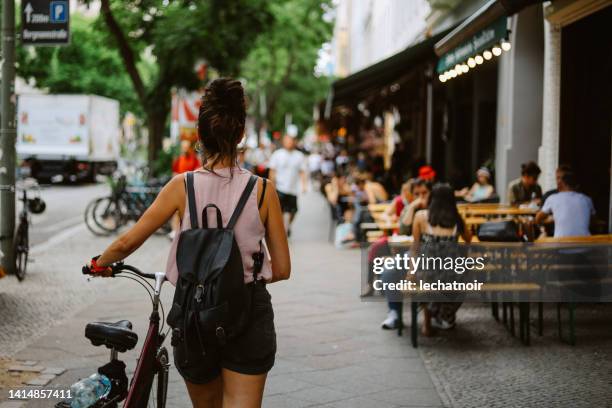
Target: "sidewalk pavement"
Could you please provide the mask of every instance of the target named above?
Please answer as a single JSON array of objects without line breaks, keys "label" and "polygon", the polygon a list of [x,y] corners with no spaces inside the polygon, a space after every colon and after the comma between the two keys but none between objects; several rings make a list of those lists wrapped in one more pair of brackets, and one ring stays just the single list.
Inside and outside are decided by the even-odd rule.
[{"label": "sidewalk pavement", "polygon": [[[433,382],[418,352],[411,347],[407,336],[397,337],[394,332],[381,331],[379,326],[387,311],[384,303],[365,303],[360,300],[360,254],[358,250],[337,250],[327,241],[328,225],[328,207],[318,193],[310,193],[300,198],[300,209],[293,228],[291,241],[292,275],[290,281],[270,285],[275,314],[278,348],[276,364],[268,376],[263,407],[434,407],[447,406],[447,398]],[[83,336],[85,324],[90,321],[130,319],[140,339],[144,339],[150,307],[146,295],[138,285],[128,280],[99,280],[88,282],[79,273],[79,266],[92,254],[100,252],[110,239],[92,238],[88,231],[81,230],[64,242],[37,255],[38,268],[46,265],[46,271],[37,271],[58,278],[45,280],[46,292],[54,293],[57,299],[84,292],[86,299],[68,311],[62,309],[63,320],[56,322],[42,335],[31,334],[30,343],[11,357],[20,360],[34,360],[47,367],[59,367],[68,370],[43,388],[65,389],[77,379],[88,375],[108,360],[108,350],[94,347]],[[160,270],[164,267],[169,244],[165,237],[154,237],[126,261],[148,271]],[[167,407],[191,407],[184,383],[176,371],[172,367]],[[130,370],[134,369],[138,349],[121,355]],[[30,400],[23,407],[48,407],[52,405],[49,400]],[[169,308],[173,290],[171,285],[166,285],[164,292],[165,306]],[[70,283],[71,292],[65,293],[61,289]],[[0,402],[7,396],[0,394]]]}]

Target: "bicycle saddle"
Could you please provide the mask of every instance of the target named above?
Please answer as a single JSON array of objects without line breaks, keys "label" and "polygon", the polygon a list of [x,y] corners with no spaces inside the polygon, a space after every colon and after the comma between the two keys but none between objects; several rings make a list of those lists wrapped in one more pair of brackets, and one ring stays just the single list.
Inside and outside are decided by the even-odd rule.
[{"label": "bicycle saddle", "polygon": [[122,320],[114,323],[108,322],[94,322],[86,324],[85,333],[85,337],[89,339],[94,346],[104,345],[110,349],[114,349],[119,352],[124,352],[133,349],[137,343],[138,337],[136,333],[132,331],[132,325],[130,321],[126,320]]}]

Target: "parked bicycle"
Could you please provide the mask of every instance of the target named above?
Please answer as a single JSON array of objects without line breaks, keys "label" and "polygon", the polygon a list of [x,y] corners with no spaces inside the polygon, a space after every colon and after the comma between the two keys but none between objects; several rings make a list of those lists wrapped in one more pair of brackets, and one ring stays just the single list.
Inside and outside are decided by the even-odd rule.
[{"label": "parked bicycle", "polygon": [[[20,191],[21,195],[18,200],[22,202],[22,207],[18,219],[13,244],[15,259],[15,273],[19,281],[24,281],[26,274],[29,255],[29,237],[30,213],[39,214],[45,211],[46,205],[44,201],[40,198],[40,187],[35,179],[27,178],[21,180],[14,186],[3,186],[3,190]],[[32,198],[28,197],[28,191],[34,191],[36,195]]]},{"label": "parked bicycle", "polygon": [[[168,352],[163,343],[169,332],[169,328],[164,334],[164,323],[158,310],[161,309],[161,316],[164,317],[164,310],[160,298],[161,288],[166,279],[165,272],[145,273],[132,266],[120,262],[112,265],[112,277],[122,277],[138,281],[147,291],[152,301],[152,311],[149,318],[149,328],[137,362],[133,377],[128,381],[125,363],[118,359],[118,354],[132,349],[137,345],[138,337],[136,333],[132,331],[132,323],[127,320],[121,320],[117,322],[93,322],[86,325],[85,337],[89,339],[94,346],[105,346],[110,349],[110,362],[98,368],[98,374],[105,377],[105,381],[109,380],[110,388],[88,408],[118,408],[118,403],[124,400],[123,408],[165,407],[166,403],[169,369],[169,357]],[[71,401],[67,400],[56,403],[55,408],[71,408]],[[83,274],[95,276],[86,265],[82,270]],[[155,280],[155,285],[150,284],[148,279]],[[70,396],[75,399],[75,394]]]},{"label": "parked bicycle", "polygon": [[[138,185],[129,185],[125,175],[120,175],[110,180],[111,188],[111,196],[98,198],[91,201],[86,208],[85,213],[85,221],[89,230],[96,235],[109,235],[117,232],[130,222],[137,221],[146,210],[153,202],[161,189],[167,180],[156,179],[152,179],[145,183],[141,183]],[[157,232],[160,234],[168,234],[171,230],[171,225],[168,223]]]}]

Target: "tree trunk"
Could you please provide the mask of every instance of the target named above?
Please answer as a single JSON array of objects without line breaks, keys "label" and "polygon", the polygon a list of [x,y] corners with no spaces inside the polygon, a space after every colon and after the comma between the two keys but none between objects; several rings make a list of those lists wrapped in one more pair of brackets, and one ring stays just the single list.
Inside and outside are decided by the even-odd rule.
[{"label": "tree trunk", "polygon": [[168,113],[156,112],[147,114],[147,126],[149,135],[148,137],[149,141],[148,146],[148,157],[149,165],[152,166],[153,162],[157,159],[162,149],[162,142],[164,137],[167,114]]}]

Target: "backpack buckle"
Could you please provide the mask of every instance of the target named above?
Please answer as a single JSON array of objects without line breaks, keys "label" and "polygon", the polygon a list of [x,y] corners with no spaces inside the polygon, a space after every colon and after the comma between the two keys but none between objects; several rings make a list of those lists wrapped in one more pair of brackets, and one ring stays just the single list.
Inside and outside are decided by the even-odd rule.
[{"label": "backpack buckle", "polygon": [[195,296],[194,296],[197,303],[201,303],[204,287],[202,284],[199,284],[196,288]]},{"label": "backpack buckle", "polygon": [[216,328],[215,334],[221,346],[226,344],[226,335],[225,331],[223,327],[220,326]]}]

